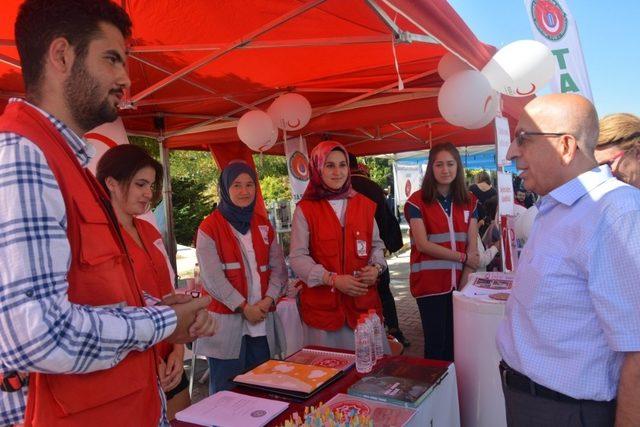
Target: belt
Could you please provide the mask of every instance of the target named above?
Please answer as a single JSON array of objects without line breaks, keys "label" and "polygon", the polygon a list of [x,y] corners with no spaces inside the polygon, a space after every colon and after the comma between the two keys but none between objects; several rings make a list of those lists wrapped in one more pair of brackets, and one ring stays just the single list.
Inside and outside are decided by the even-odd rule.
[{"label": "belt", "polygon": [[[562,402],[569,402],[578,403],[587,401],[602,404],[604,403],[609,404],[610,402],[604,402],[576,399],[564,394],[560,393],[538,384],[525,375],[509,367],[504,361],[500,361],[499,368],[502,382],[505,387],[527,393],[531,395],[549,399]],[[615,400],[611,403],[615,404]]]}]

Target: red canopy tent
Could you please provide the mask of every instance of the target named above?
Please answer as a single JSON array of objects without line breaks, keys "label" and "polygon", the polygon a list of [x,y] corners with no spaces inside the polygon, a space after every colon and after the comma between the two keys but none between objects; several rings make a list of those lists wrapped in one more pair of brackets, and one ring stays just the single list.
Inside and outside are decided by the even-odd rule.
[{"label": "red canopy tent", "polygon": [[[496,49],[480,42],[445,0],[197,0],[118,0],[127,11],[134,24],[129,65],[132,87],[123,106],[122,115],[128,134],[156,138],[162,145],[162,158],[167,167],[169,149],[210,150],[220,167],[233,158],[242,158],[252,163],[250,150],[237,139],[236,126],[239,117],[250,109],[266,109],[277,96],[290,90],[304,95],[313,107],[312,119],[299,133],[306,137],[310,149],[321,140],[330,139],[341,141],[356,155],[392,153],[425,149],[440,141],[450,141],[459,146],[493,144],[494,134],[492,125],[476,130],[467,130],[445,123],[437,109],[437,93],[443,82],[435,70],[442,56],[449,50],[478,70],[488,62]],[[13,39],[13,25],[21,0],[3,0],[0,9],[0,110],[9,98],[23,94],[18,55]],[[527,99],[503,97],[503,114],[512,119],[516,117]],[[275,145],[268,153],[283,154],[282,143]],[[170,191],[169,181],[165,180],[165,190]]]},{"label": "red canopy tent", "polygon": [[[288,91],[298,92],[308,98],[313,108],[313,119],[301,132],[312,145],[327,138],[341,141],[358,155],[408,151],[428,148],[429,143],[447,140],[459,145],[487,144],[493,141],[492,127],[471,131],[452,126],[443,120],[437,108],[437,94],[442,81],[435,70],[440,59],[448,49],[476,68],[482,68],[496,49],[480,42],[445,0],[222,0],[214,2],[203,0],[119,0],[135,22],[129,66],[133,87],[122,112],[127,133],[158,138],[167,149],[211,149],[222,165],[232,155],[248,156],[250,151],[239,142],[235,129],[238,118],[250,108],[266,109],[275,97]],[[13,26],[20,0],[5,0],[0,8],[3,18],[0,27],[0,104],[23,91],[17,52],[13,42]],[[506,116],[516,117],[522,105],[522,99],[506,98],[503,107]],[[282,144],[277,144],[269,153],[282,154]],[[404,90],[398,88],[399,78],[404,82]]]}]

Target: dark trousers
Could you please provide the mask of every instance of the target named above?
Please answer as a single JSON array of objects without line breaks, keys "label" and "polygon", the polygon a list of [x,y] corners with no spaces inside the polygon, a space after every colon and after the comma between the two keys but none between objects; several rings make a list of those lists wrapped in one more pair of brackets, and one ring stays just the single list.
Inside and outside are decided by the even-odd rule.
[{"label": "dark trousers", "polygon": [[379,295],[381,300],[385,326],[391,331],[399,331],[399,326],[394,297],[390,289],[390,274],[387,268],[381,275],[377,287]]},{"label": "dark trousers", "polygon": [[266,361],[270,358],[270,353],[268,343],[266,336],[258,337],[252,337],[245,335],[242,339],[240,354],[238,359],[226,359],[208,358],[208,364],[210,369],[209,386],[209,391],[210,395],[222,390],[229,390],[235,386],[231,381],[234,377]]},{"label": "dark trousers", "polygon": [[452,292],[446,294],[424,297],[416,299],[419,310],[422,324],[424,339],[424,358],[431,359],[453,361],[453,323]]},{"label": "dark trousers", "polygon": [[559,400],[533,395],[531,393],[507,386],[503,380],[502,387],[504,393],[507,423],[508,427],[610,427],[614,427],[616,406],[614,402],[601,402],[586,400]]}]

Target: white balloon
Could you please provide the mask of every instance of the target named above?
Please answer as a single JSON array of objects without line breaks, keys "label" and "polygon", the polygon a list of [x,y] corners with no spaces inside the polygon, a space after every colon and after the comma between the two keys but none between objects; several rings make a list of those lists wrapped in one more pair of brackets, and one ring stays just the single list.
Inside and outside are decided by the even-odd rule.
[{"label": "white balloon", "polygon": [[479,123],[487,117],[491,110],[495,116],[498,95],[491,87],[485,77],[479,72],[475,70],[467,70],[458,72],[447,79],[440,89],[438,96],[438,108],[443,118],[448,122],[454,125],[464,127],[472,126]]},{"label": "white balloon", "polygon": [[472,124],[464,127],[467,129],[479,129],[484,127],[493,121],[497,114],[499,109],[499,94],[494,91],[495,96],[492,96],[487,106],[485,113],[482,118]]},{"label": "white balloon", "polygon": [[449,77],[458,72],[472,69],[471,66],[463,61],[457,56],[450,52],[447,52],[441,59],[438,64],[437,70],[439,75],[443,80],[447,80]]},{"label": "white balloon", "polygon": [[288,93],[280,96],[271,104],[267,111],[276,125],[281,129],[291,131],[303,128],[310,120],[312,112],[311,106],[308,100],[303,96],[296,93]]},{"label": "white balloon", "polygon": [[552,53],[549,48],[542,43],[532,40],[521,40],[509,44],[498,51],[481,71],[487,77],[493,89],[506,95],[518,97],[532,95],[551,80],[555,72],[555,61]]},{"label": "white balloon", "polygon": [[255,151],[262,152],[271,148],[277,140],[278,134],[278,130],[271,118],[268,114],[260,110],[253,110],[244,114],[237,123],[237,132],[240,139],[243,142],[250,148]]}]

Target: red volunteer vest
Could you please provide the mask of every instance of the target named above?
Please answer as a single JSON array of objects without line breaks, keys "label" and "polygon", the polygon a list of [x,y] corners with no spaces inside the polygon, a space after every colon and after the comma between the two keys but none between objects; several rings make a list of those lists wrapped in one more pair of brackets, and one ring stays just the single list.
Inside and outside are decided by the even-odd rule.
[{"label": "red volunteer vest", "polygon": [[[230,225],[217,209],[200,224],[199,229],[214,240],[216,247],[226,278],[246,300],[248,296],[248,286],[240,244]],[[261,289],[261,297],[264,297],[268,288],[271,272],[269,260],[270,247],[274,239],[274,231],[270,221],[257,213],[253,214],[250,226],[254,251],[260,277]],[[234,312],[212,296],[212,302],[209,307],[210,311],[223,314],[233,314]],[[272,304],[271,311],[276,310]]]},{"label": "red volunteer vest", "polygon": [[[67,219],[67,234],[71,251],[71,263],[68,273],[68,298],[72,303],[96,306],[111,305],[144,306],[143,301],[124,247],[117,234],[117,225],[111,220],[99,197],[107,198],[93,176],[82,168],[64,138],[42,114],[27,104],[17,102],[8,104],[0,120],[0,131],[16,133],[30,140],[41,149],[58,183],[65,203]],[[122,361],[112,368],[85,374],[50,374],[32,373],[30,376],[25,426],[94,426],[131,425],[150,426],[159,424],[160,407],[154,351],[148,350],[143,352],[131,351]]]},{"label": "red volunteer vest", "polygon": [[[122,228],[121,229],[129,255],[131,256],[132,263],[136,279],[143,291],[156,298],[161,299],[174,291],[165,253],[164,246],[161,235],[153,225],[144,220],[134,218],[134,224],[144,247],[140,247],[132,237]],[[163,341],[156,345],[157,353],[159,357],[165,360],[173,348],[173,344]]]},{"label": "red volunteer vest", "polygon": [[[325,200],[302,200],[298,204],[308,224],[309,232],[309,253],[312,258],[330,272],[350,275],[367,265],[371,255],[374,217],[376,206],[373,201],[358,193],[347,201],[344,229],[341,225],[330,203]],[[350,328],[355,329],[360,314],[367,313],[368,309],[375,309],[382,320],[382,308],[376,285],[369,287],[367,294],[359,297],[348,296],[326,285],[310,287],[303,283],[300,295],[300,313],[303,321],[310,326],[319,329],[333,331],[340,329],[346,322]]]},{"label": "red volunteer vest", "polygon": [[[427,239],[431,242],[459,252],[466,252],[469,224],[477,203],[475,196],[469,193],[470,200],[468,204],[463,206],[452,203],[450,218],[437,200],[426,205],[422,199],[421,189],[413,193],[406,202],[420,208],[427,235]],[[461,276],[463,266],[461,263],[434,258],[419,251],[412,240],[410,258],[410,287],[412,295],[417,298],[430,295],[446,294],[456,288]]]}]

